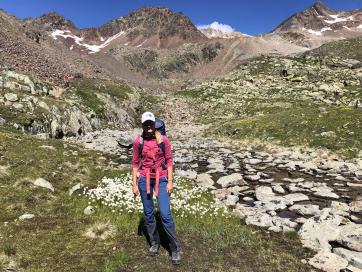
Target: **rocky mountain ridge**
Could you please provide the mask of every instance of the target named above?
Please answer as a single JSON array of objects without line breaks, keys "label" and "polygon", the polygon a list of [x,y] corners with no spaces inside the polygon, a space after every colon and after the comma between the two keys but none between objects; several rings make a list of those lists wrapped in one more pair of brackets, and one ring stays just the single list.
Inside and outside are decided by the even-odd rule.
[{"label": "rocky mountain ridge", "polygon": [[1,11],[0,16],[2,27],[0,31],[0,43],[3,49],[0,53],[0,58],[19,71],[27,73],[44,80],[61,83],[64,73],[80,74],[86,77],[106,79],[126,80],[131,84],[155,90],[170,90],[210,78],[222,76],[247,60],[263,55],[277,55],[281,56],[300,53],[330,41],[362,35],[361,11],[343,12],[334,12],[319,2],[310,8],[289,18],[272,32],[266,35],[250,37],[239,33],[227,33],[208,29],[200,30],[195,27],[189,18],[181,13],[176,13],[167,8],[155,7],[145,7],[107,23],[98,28],[79,29],[70,21],[55,13],[46,14],[40,17],[21,20]]},{"label": "rocky mountain ridge", "polygon": [[359,9],[351,11],[336,11],[329,8],[321,2],[316,2],[316,3],[304,11],[294,14],[283,22],[275,29],[271,33],[271,35],[278,35],[289,41],[306,47],[313,48],[330,41],[361,36],[362,34],[362,9]]}]

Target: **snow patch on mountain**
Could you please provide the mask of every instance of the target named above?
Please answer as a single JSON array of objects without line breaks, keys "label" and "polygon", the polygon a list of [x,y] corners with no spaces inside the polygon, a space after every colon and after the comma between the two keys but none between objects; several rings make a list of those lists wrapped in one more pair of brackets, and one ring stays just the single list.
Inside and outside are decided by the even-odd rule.
[{"label": "snow patch on mountain", "polygon": [[[57,37],[62,37],[65,39],[69,38],[73,39],[76,44],[82,47],[84,47],[90,51],[89,54],[92,54],[98,52],[103,48],[107,46],[114,40],[125,34],[124,30],[108,38],[106,41],[99,45],[91,45],[83,42],[84,38],[83,37],[79,37],[71,33],[71,31],[67,30],[58,30],[58,29],[53,31],[50,35],[55,41],[59,38]],[[72,50],[74,46],[71,46],[70,50]]]},{"label": "snow patch on mountain", "polygon": [[325,27],[323,28],[319,31],[314,30],[310,29],[307,29],[303,28],[302,30],[307,32],[313,35],[320,36],[324,35],[323,34],[323,32],[328,31],[332,31],[332,28],[328,27]]},{"label": "snow patch on mountain", "polygon": [[345,17],[340,17],[340,14],[334,14],[336,15],[331,15],[329,16],[333,18],[333,20],[323,20],[327,23],[330,24],[334,24],[340,22],[352,21],[354,20],[353,16]]}]

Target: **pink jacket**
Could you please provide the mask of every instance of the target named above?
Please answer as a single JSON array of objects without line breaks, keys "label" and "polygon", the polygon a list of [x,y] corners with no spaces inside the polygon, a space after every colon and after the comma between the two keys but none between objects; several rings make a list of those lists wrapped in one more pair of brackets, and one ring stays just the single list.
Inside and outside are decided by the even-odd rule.
[{"label": "pink jacket", "polygon": [[[140,137],[138,136],[133,142],[133,149],[132,168],[139,168],[139,172],[140,176],[146,176],[146,172],[145,168],[152,168],[156,166],[160,166],[165,165],[165,169],[160,168],[160,177],[167,177],[167,168],[173,165],[173,160],[171,152],[171,144],[167,136],[162,136],[163,141],[165,146],[165,156],[162,151],[157,144],[156,139],[148,140],[144,139],[144,144],[142,154],[142,164],[141,159],[139,155]],[[155,178],[157,174],[151,173],[150,177]]]}]

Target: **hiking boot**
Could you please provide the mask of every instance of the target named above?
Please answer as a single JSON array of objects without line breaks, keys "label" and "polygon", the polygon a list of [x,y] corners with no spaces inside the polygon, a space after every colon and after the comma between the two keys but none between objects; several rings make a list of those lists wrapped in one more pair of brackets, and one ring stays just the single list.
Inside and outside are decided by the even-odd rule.
[{"label": "hiking boot", "polygon": [[179,265],[181,262],[181,256],[179,251],[175,251],[171,253],[171,260],[173,265]]},{"label": "hiking boot", "polygon": [[159,245],[160,244],[156,244],[152,245],[149,249],[149,254],[150,256],[154,256],[158,255]]}]

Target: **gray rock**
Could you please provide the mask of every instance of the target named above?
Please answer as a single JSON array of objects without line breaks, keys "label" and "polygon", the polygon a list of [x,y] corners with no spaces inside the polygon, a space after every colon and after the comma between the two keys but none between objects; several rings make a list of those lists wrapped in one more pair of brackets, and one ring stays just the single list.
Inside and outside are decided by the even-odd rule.
[{"label": "gray rock", "polygon": [[259,179],[260,184],[261,183],[270,184],[275,180],[272,178],[268,178],[270,179]]},{"label": "gray rock", "polygon": [[342,221],[343,218],[340,216],[332,214],[330,209],[323,209],[320,214],[310,218],[306,221],[298,232],[301,239],[302,244],[306,247],[315,251],[331,251],[331,246],[329,242],[336,241],[339,234],[340,229],[338,227]]},{"label": "gray rock", "polygon": [[176,169],[175,173],[176,175],[190,179],[196,179],[197,175],[197,172],[193,170],[184,170]]},{"label": "gray rock", "polygon": [[235,170],[240,169],[240,167],[239,163],[235,162],[231,164],[226,168],[229,169]]},{"label": "gray rock", "polygon": [[336,209],[334,210],[345,212],[349,212],[350,210],[350,206],[349,208],[348,204],[340,202],[334,201],[332,201],[331,204],[331,208]]},{"label": "gray rock", "polygon": [[255,189],[255,195],[257,199],[257,200],[262,201],[266,201],[275,197],[275,194],[273,192],[271,187],[264,186],[260,186]]},{"label": "gray rock", "polygon": [[274,200],[266,201],[258,201],[254,202],[256,208],[260,209],[262,211],[268,211],[266,212],[273,211],[277,211],[284,210],[287,206],[288,203],[286,202],[282,199],[272,199]]},{"label": "gray rock", "polygon": [[234,194],[232,195],[237,195],[238,197],[241,193],[241,192],[249,190],[251,188],[248,186],[234,186],[227,188],[227,192]]},{"label": "gray rock", "polygon": [[238,201],[239,201],[239,197],[235,195],[228,195],[226,200],[225,203],[228,206],[235,206]]},{"label": "gray rock", "polygon": [[243,162],[247,164],[255,165],[260,163],[263,161],[259,159],[244,159]]},{"label": "gray rock", "polygon": [[325,186],[321,186],[321,187],[312,188],[312,191],[314,191],[313,195],[314,194],[316,196],[325,197],[323,198],[339,199],[339,196],[337,194],[333,193],[333,189],[329,187]]},{"label": "gray rock", "polygon": [[292,183],[296,183],[303,182],[304,180],[304,178],[293,178],[295,179],[291,178],[283,178],[283,182],[284,181]]},{"label": "gray rock", "polygon": [[312,216],[319,214],[320,210],[318,205],[306,204],[304,205],[296,204],[290,207],[289,206],[289,210],[298,213],[296,214],[305,215],[314,215]]},{"label": "gray rock", "polygon": [[297,218],[293,221],[299,224],[304,224],[307,220],[307,219],[303,217],[298,217],[300,218]]},{"label": "gray rock", "polygon": [[94,213],[95,213],[95,208],[92,206],[87,206],[84,210],[84,214],[86,215],[90,215]]},{"label": "gray rock", "polygon": [[70,189],[69,190],[69,196],[70,196],[75,192],[78,190],[79,190],[85,186],[81,183],[78,183],[75,185]]},{"label": "gray rock", "polygon": [[224,188],[220,189],[216,189],[211,191],[215,196],[217,199],[222,200],[226,199],[226,197],[228,194],[227,190],[225,189],[227,188]]},{"label": "gray rock", "polygon": [[24,108],[23,104],[16,102],[17,103],[13,103],[13,105],[12,105],[14,109],[19,110],[23,109]]},{"label": "gray rock", "polygon": [[285,192],[284,188],[279,184],[275,184],[277,185],[272,186],[273,191],[277,193],[284,194]]},{"label": "gray rock", "polygon": [[288,231],[293,231],[298,227],[298,223],[292,221],[288,218],[283,218],[276,216],[272,218],[272,220],[275,225],[276,226],[281,228],[283,232]]},{"label": "gray rock", "polygon": [[253,225],[261,227],[270,227],[274,226],[272,219],[272,217],[266,213],[262,212],[256,212],[255,214],[247,216],[245,220],[246,224],[249,225]]},{"label": "gray rock", "polygon": [[4,126],[6,122],[6,120],[0,116],[0,126]]},{"label": "gray rock", "polygon": [[362,252],[357,252],[345,249],[346,248],[334,248],[332,252],[347,260],[349,264],[357,268],[362,269]]},{"label": "gray rock", "polygon": [[343,269],[347,267],[348,263],[349,262],[345,259],[335,254],[328,252],[319,252],[319,253],[309,260],[309,264],[314,267],[323,271],[330,272],[339,272]]},{"label": "gray rock", "polygon": [[362,188],[362,184],[360,183],[354,183],[348,182],[347,185],[348,187],[357,188]]},{"label": "gray rock", "polygon": [[197,175],[196,181],[198,185],[204,187],[212,189],[216,187],[212,186],[214,185],[214,182],[211,176],[212,175],[210,175],[206,173],[202,173],[202,174]]},{"label": "gray rock", "polygon": [[217,182],[219,184],[224,188],[236,185],[246,185],[245,180],[244,182],[243,176],[239,173],[235,173],[233,174],[219,178]]},{"label": "gray rock", "polygon": [[352,201],[349,205],[350,209],[352,212],[361,213],[362,211],[362,200],[354,200],[356,201]]},{"label": "gray rock", "polygon": [[40,187],[46,188],[53,192],[54,192],[54,188],[52,184],[46,180],[42,178],[39,178],[34,181],[33,182],[34,185]]},{"label": "gray rock", "polygon": [[18,96],[16,94],[12,93],[6,93],[4,96],[6,100],[10,102],[14,102],[18,101]]},{"label": "gray rock", "polygon": [[130,137],[125,136],[123,137],[118,138],[117,143],[122,147],[128,148],[132,147],[133,141],[134,140]]},{"label": "gray rock", "polygon": [[34,218],[36,216],[33,214],[24,214],[20,216],[19,219],[20,220],[26,220]]},{"label": "gray rock", "polygon": [[284,196],[284,200],[285,199],[291,203],[292,204],[296,202],[304,201],[308,201],[309,199],[310,198],[306,195],[301,193],[292,193],[294,194],[289,194]]},{"label": "gray rock", "polygon": [[258,174],[254,174],[256,175],[246,175],[245,178],[246,180],[253,181],[253,182],[257,181],[261,179],[261,176]]},{"label": "gray rock", "polygon": [[358,224],[351,223],[341,227],[340,230],[339,234],[336,240],[337,242],[346,247],[350,249],[355,251],[362,252],[362,225]]}]

